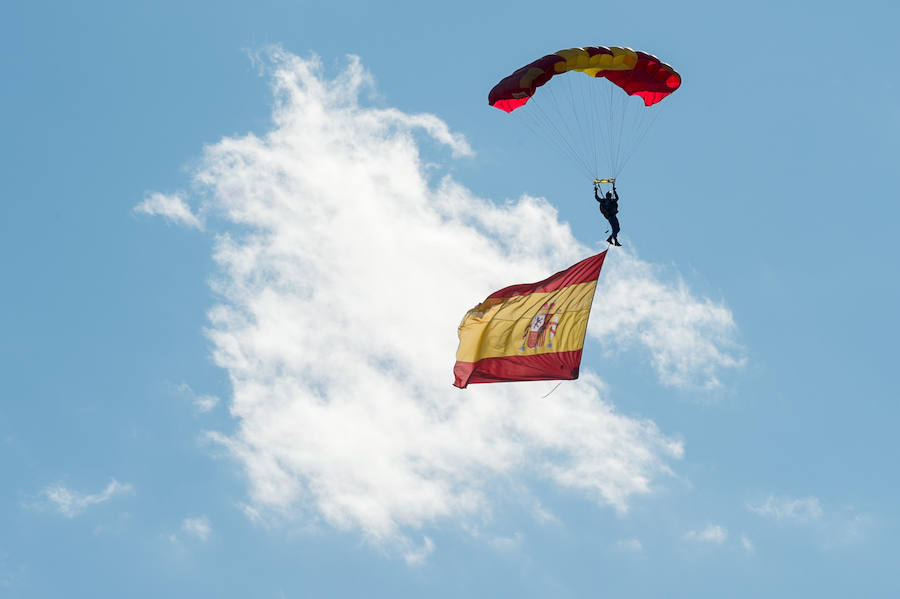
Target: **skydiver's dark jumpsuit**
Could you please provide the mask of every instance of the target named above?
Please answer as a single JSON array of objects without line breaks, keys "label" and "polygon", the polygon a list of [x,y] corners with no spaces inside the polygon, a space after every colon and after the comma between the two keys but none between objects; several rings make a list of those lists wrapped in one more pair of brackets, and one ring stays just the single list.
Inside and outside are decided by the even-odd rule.
[{"label": "skydiver's dark jumpsuit", "polygon": [[613,197],[607,197],[605,196],[601,198],[598,194],[598,190],[595,186],[595,199],[599,202],[601,211],[604,216],[609,222],[612,228],[612,235],[606,240],[618,244],[617,235],[620,230],[620,226],[617,218],[619,197],[614,186],[612,191]]}]

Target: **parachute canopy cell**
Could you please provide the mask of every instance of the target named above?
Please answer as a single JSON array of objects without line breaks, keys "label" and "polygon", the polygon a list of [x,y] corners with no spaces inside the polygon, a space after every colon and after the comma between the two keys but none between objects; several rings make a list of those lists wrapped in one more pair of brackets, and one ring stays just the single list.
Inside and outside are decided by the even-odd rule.
[{"label": "parachute canopy cell", "polygon": [[509,113],[525,104],[534,94],[537,88],[543,85],[555,76],[573,71],[579,71],[591,77],[607,79],[630,95],[638,95],[647,107],[657,103],[676,90],[681,85],[681,76],[669,65],[652,55],[639,51],[620,47],[588,46],[590,47],[565,49],[542,57],[519,69],[503,79],[489,92],[489,104]]}]

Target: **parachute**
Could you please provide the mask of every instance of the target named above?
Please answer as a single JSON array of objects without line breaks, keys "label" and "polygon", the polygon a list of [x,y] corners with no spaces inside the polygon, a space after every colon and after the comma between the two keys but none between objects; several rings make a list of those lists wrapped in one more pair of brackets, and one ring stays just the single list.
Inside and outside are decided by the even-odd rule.
[{"label": "parachute", "polygon": [[[497,83],[489,93],[489,104],[508,113],[519,110],[531,101],[531,105],[521,111],[523,121],[538,134],[546,137],[593,179],[600,180],[601,173],[611,180],[617,177],[649,129],[659,112],[655,106],[681,86],[681,76],[670,66],[651,54],[622,47],[591,46],[566,49],[544,56],[517,70]],[[631,96],[639,97],[644,104],[637,103]],[[573,72],[582,73],[588,77],[576,77]],[[603,80],[610,82],[603,87]]]}]

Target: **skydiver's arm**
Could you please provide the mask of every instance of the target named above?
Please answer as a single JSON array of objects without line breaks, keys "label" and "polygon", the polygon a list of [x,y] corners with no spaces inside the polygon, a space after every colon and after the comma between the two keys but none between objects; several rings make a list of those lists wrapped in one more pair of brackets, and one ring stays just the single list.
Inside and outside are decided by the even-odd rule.
[{"label": "skydiver's arm", "polygon": [[617,202],[619,201],[619,197],[616,189],[614,185],[612,190],[615,198],[616,203]]},{"label": "skydiver's arm", "polygon": [[595,198],[597,202],[601,202],[601,199],[598,194],[598,189],[596,185],[594,188],[594,192]]}]

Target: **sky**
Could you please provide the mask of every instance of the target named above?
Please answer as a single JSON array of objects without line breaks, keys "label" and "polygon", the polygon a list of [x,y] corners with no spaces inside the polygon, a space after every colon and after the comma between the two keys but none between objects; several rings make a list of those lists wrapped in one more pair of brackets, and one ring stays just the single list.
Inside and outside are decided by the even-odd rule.
[{"label": "sky", "polygon": [[[577,2],[554,8],[544,3],[12,2],[0,20],[0,275],[0,466],[0,597],[699,597],[892,596],[900,594],[898,441],[900,260],[894,233],[900,214],[894,193],[900,114],[895,73],[897,7],[888,2],[719,4],[648,2],[636,7]],[[623,247],[611,249],[598,282],[579,380],[451,387],[459,321],[468,309],[498,288],[541,279],[605,248],[606,225],[596,208],[589,180],[556,148],[486,102],[489,89],[512,70],[559,48],[614,44],[649,51],[675,67],[684,79],[618,178]]]}]

